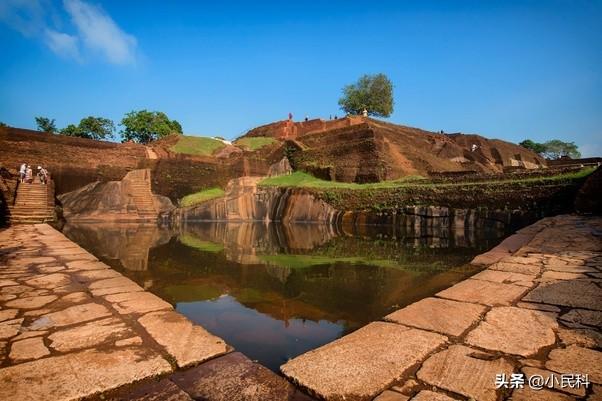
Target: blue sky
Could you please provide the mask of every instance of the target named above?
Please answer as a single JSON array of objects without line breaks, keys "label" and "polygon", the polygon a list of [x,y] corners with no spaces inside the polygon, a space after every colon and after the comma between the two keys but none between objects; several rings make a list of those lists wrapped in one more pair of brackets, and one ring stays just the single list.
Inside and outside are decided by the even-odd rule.
[{"label": "blue sky", "polygon": [[0,120],[12,126],[34,128],[34,116],[41,115],[55,118],[59,127],[78,122],[83,116],[96,115],[119,121],[124,113],[136,109],[160,110],[181,122],[186,134],[217,135],[233,138],[258,125],[285,118],[290,110],[296,119],[342,115],[337,103],[342,87],[365,73],[386,73],[395,84],[395,111],[389,121],[434,130],[469,132],[516,142],[526,138],[542,141],[553,138],[577,142],[585,156],[602,156],[602,1],[426,1],[356,2],[346,1],[270,2],[27,0],[1,0],[0,5],[0,42],[2,46],[0,69]]}]

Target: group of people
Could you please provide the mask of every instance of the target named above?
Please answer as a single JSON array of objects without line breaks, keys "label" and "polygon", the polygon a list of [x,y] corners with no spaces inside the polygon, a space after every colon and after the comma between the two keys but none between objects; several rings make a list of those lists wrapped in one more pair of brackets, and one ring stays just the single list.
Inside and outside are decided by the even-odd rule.
[{"label": "group of people", "polygon": [[[20,178],[20,183],[33,183],[34,177],[34,173],[32,167],[26,163],[22,163],[19,170]],[[37,175],[39,180],[42,184],[46,184],[49,179],[49,173],[46,169],[41,166],[37,166]]]}]

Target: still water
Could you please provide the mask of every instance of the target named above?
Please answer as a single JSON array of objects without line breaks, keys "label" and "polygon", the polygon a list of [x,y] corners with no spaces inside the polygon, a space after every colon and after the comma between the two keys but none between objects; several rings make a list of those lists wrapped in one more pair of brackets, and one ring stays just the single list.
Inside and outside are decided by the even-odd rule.
[{"label": "still water", "polygon": [[462,233],[432,232],[418,236],[387,227],[365,227],[348,232],[326,225],[289,225],[249,223],[195,223],[175,230],[146,225],[93,224],[67,225],[63,230],[66,235],[105,262],[173,305],[178,311],[220,337],[249,357],[276,371],[289,359],[340,337],[399,308],[431,295],[475,273],[475,268],[467,264],[473,257],[497,244],[506,233],[489,227]]}]

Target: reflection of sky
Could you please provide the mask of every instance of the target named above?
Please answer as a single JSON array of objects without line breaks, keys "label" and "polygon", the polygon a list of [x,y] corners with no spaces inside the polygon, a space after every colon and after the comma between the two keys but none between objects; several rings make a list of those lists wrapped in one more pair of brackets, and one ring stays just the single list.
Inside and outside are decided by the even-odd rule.
[{"label": "reflection of sky", "polygon": [[237,350],[275,371],[279,371],[279,366],[289,359],[334,340],[342,335],[344,328],[342,322],[334,323],[322,320],[318,322],[294,318],[282,321],[256,311],[241,304],[233,297],[226,295],[215,300],[195,302],[178,303],[175,307],[178,311],[216,335],[223,338]]}]

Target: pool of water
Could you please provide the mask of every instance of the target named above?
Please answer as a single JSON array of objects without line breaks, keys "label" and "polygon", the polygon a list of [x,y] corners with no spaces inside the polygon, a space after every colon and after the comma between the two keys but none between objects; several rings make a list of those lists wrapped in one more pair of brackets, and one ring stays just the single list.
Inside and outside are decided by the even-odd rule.
[{"label": "pool of water", "polygon": [[289,359],[340,337],[399,308],[431,295],[475,273],[476,268],[467,264],[473,257],[497,244],[505,234],[498,229],[484,228],[476,232],[448,233],[430,233],[424,236],[414,236],[389,227],[364,227],[351,233],[326,225],[294,225],[235,223],[197,223],[175,230],[146,225],[116,224],[67,224],[62,231],[70,238],[116,269],[175,306],[178,311],[220,337],[249,357],[276,371]]}]

